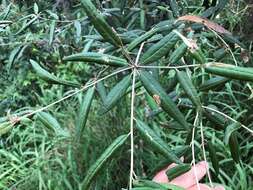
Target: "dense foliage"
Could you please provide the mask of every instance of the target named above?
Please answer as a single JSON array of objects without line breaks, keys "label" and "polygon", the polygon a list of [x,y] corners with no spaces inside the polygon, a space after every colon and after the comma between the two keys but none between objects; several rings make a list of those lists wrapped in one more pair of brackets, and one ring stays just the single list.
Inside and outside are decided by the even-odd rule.
[{"label": "dense foliage", "polygon": [[[212,181],[223,185],[228,189],[251,190],[253,185],[253,157],[252,124],[253,72],[251,56],[252,43],[242,23],[251,7],[241,0],[197,1],[155,0],[88,0],[74,1],[68,0],[46,1],[35,1],[31,0],[15,1],[2,0],[0,6],[0,66],[1,70],[0,93],[0,189],[70,189],[124,189],[148,185],[139,179],[152,179],[155,173],[170,163],[175,162],[179,164],[177,171],[168,171],[169,178],[180,170],[185,171],[190,165],[205,158],[209,162]],[[162,187],[162,189],[177,189],[177,187]],[[210,179],[206,177],[203,182],[210,183]],[[180,161],[179,157],[184,157],[184,164]]]}]

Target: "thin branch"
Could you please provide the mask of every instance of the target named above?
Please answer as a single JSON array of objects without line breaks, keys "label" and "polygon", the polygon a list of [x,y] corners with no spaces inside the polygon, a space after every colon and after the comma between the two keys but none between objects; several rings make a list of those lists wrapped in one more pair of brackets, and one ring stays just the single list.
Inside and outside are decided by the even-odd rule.
[{"label": "thin branch", "polygon": [[239,123],[241,127],[245,129],[251,133],[252,134],[253,134],[253,130],[250,129],[244,125],[240,123],[234,119],[227,115],[215,109],[211,108],[207,106],[201,106],[205,109],[207,109],[215,112],[227,118],[236,123]]},{"label": "thin branch", "polygon": [[[205,144],[204,146],[205,141],[203,129],[202,117],[202,113],[199,114],[201,114],[200,117],[200,123],[201,139],[201,145],[203,153],[204,160],[207,164],[208,163],[207,160],[206,155]],[[207,171],[207,175],[211,186],[213,189],[213,185],[211,177],[210,172],[209,166],[207,166],[206,171]]]},{"label": "thin branch", "polygon": [[194,173],[195,178],[198,190],[200,190],[199,182],[197,176],[196,167],[195,152],[194,147],[194,143],[195,139],[194,141],[195,135],[195,129],[197,125],[198,119],[198,117],[199,115],[197,111],[196,116],[194,122],[194,124],[192,132],[192,139],[191,143],[192,151],[192,161],[193,165]]},{"label": "thin branch", "polygon": [[131,108],[130,125],[130,129],[131,147],[130,170],[129,184],[129,188],[130,190],[132,189],[132,185],[134,172],[134,128],[134,112],[135,94],[136,76],[136,71],[137,71],[136,67],[138,64],[141,52],[143,48],[144,44],[145,43],[142,43],[139,50],[134,64],[133,75],[132,83],[131,100]]},{"label": "thin branch", "polygon": [[230,47],[225,41],[217,32],[210,28],[209,29],[224,43],[224,44],[229,51],[230,53],[231,54],[236,66],[238,66],[238,63]]},{"label": "thin branch", "polygon": [[54,102],[46,106],[36,110],[23,116],[18,119],[21,120],[25,118],[29,117],[35,114],[45,110],[71,97],[83,91],[84,91],[90,87],[98,83],[99,82],[111,77],[117,74],[130,69],[133,67],[128,67],[123,69],[122,69],[114,72],[104,77],[93,82],[88,84],[74,92]]},{"label": "thin branch", "polygon": [[129,189],[131,190],[132,188],[133,177],[134,169],[134,129],[133,131],[134,125],[134,110],[135,94],[135,90],[136,74],[136,70],[134,67],[133,74],[132,84],[131,101],[131,108],[130,125],[130,134],[131,144],[131,148],[130,165],[130,170],[129,185]]}]

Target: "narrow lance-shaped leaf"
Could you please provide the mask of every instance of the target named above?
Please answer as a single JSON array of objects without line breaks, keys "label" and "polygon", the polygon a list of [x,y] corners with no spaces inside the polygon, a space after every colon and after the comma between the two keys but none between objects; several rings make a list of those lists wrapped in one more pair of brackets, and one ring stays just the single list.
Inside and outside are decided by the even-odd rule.
[{"label": "narrow lance-shaped leaf", "polygon": [[188,123],[186,121],[183,114],[180,111],[175,104],[171,99],[166,93],[164,89],[162,87],[154,78],[151,74],[145,71],[141,71],[140,74],[140,78],[145,88],[152,97],[156,97],[159,98],[161,108],[165,111],[174,119],[184,127],[187,129],[189,129]]},{"label": "narrow lance-shaped leaf", "polygon": [[5,134],[11,130],[13,128],[14,124],[12,122],[8,121],[6,122],[4,122],[0,124],[0,136],[4,135]]},{"label": "narrow lance-shaped leaf", "polygon": [[[185,43],[181,43],[179,47],[175,49],[171,55],[168,60],[168,63],[165,64],[174,64],[178,62],[186,53],[188,47]],[[165,62],[167,62],[166,60]]]},{"label": "narrow lance-shaped leaf", "polygon": [[176,33],[172,32],[171,32],[158,42],[150,47],[143,55],[140,60],[141,64],[146,64],[154,62],[158,60],[162,57],[166,55],[174,46],[179,39],[180,39],[178,35]]},{"label": "narrow lance-shaped leaf", "polygon": [[216,63],[218,64],[206,64],[205,67],[205,72],[213,74],[218,75],[229,78],[234,79],[249,81],[253,81],[253,68],[245,67],[239,67],[237,66],[220,63]]},{"label": "narrow lance-shaped leaf", "polygon": [[56,135],[58,135],[69,136],[68,132],[62,128],[58,121],[50,114],[45,112],[41,112],[37,114],[37,117],[43,124],[44,125],[49,129],[54,131]]},{"label": "narrow lance-shaped leaf", "polygon": [[76,31],[76,42],[79,43],[81,39],[82,30],[81,23],[80,22],[76,20],[75,22],[74,20],[74,24]]},{"label": "narrow lance-shaped leaf", "polygon": [[[169,161],[171,160],[165,159],[160,162],[154,167],[152,169],[151,173],[154,174],[163,169],[167,166],[173,163],[174,162]],[[188,151],[191,151],[191,147],[189,146],[183,146],[178,148],[177,148],[174,150],[173,151],[178,158],[180,158],[184,156]]]},{"label": "narrow lance-shaped leaf", "polygon": [[49,43],[48,41],[49,45],[50,46],[51,46],[53,42],[55,33],[56,20],[53,20],[50,25],[49,36]]},{"label": "narrow lance-shaped leaf", "polygon": [[227,81],[228,83],[229,79],[224,77],[221,77],[217,76],[219,77],[214,77],[206,81],[202,84],[200,85],[199,90],[202,91],[206,91],[217,88],[218,87],[224,85]]},{"label": "narrow lance-shaped leaf", "polygon": [[240,123],[238,122],[234,123],[233,123],[226,127],[224,138],[224,140],[225,144],[229,144],[229,140],[231,135],[240,128]]},{"label": "narrow lance-shaped leaf", "polygon": [[34,60],[30,60],[30,64],[31,63],[34,70],[35,70],[39,77],[40,77],[44,80],[50,82],[54,84],[59,84],[72,86],[77,87],[80,85],[78,84],[73,82],[60,79],[56,77],[55,76],[44,69],[36,62]]},{"label": "narrow lance-shaped leaf", "polygon": [[24,25],[22,27],[15,35],[18,35],[24,31],[38,19],[38,16],[34,16],[30,21],[24,23]]},{"label": "narrow lance-shaped leaf", "polygon": [[21,45],[17,47],[12,50],[9,58],[7,68],[8,66],[8,72],[12,67],[13,63],[15,62],[17,57],[23,46],[24,45]]},{"label": "narrow lance-shaped leaf", "polygon": [[166,174],[168,178],[170,181],[179,176],[185,173],[191,169],[191,164],[180,164],[166,171]]},{"label": "narrow lance-shaped leaf", "polygon": [[219,175],[219,161],[217,155],[217,153],[215,147],[211,141],[208,141],[207,145],[210,159],[211,159],[212,165],[216,173],[216,175]]},{"label": "narrow lance-shaped leaf", "polygon": [[106,21],[100,11],[99,12],[90,0],[81,0],[83,6],[86,13],[90,19],[92,23],[96,29],[104,38],[106,40],[112,44],[119,47],[122,45],[121,40],[117,34]]},{"label": "narrow lance-shaped leaf", "polygon": [[19,117],[18,119],[17,117],[18,120],[15,120],[15,117],[13,121],[7,121],[0,123],[0,137],[5,134],[9,132],[9,131],[13,129],[13,127],[19,123],[25,124],[26,123],[30,122],[31,120],[27,118],[23,118],[19,120]]},{"label": "narrow lance-shaped leaf", "polygon": [[97,91],[102,100],[103,104],[105,102],[107,94],[106,88],[105,87],[103,81],[101,81],[97,83],[96,88]]},{"label": "narrow lance-shaped leaf", "polygon": [[78,61],[90,63],[95,63],[103,65],[107,65],[119,67],[126,66],[128,65],[128,62],[124,59],[109,55],[100,53],[90,52],[82,52],[84,53],[79,53],[68,56],[63,58],[64,61]]},{"label": "narrow lance-shaped leaf", "polygon": [[169,160],[172,162],[179,163],[181,163],[180,159],[172,152],[168,146],[153,130],[143,122],[139,120],[137,120],[136,123],[137,123],[136,127],[140,133],[140,134],[148,144],[154,148],[155,150],[163,155]]},{"label": "narrow lance-shaped leaf", "polygon": [[239,145],[237,137],[237,132],[233,132],[230,136],[229,141],[229,146],[231,154],[232,157],[235,162],[238,163],[240,162],[240,152]]},{"label": "narrow lance-shaped leaf", "polygon": [[154,35],[159,32],[165,31],[169,31],[171,30],[179,24],[177,23],[175,23],[174,20],[167,20],[159,23],[151,29],[140,36],[132,41],[128,46],[126,50],[129,51],[131,51],[143,42],[149,39]]},{"label": "narrow lance-shaped leaf", "polygon": [[187,95],[196,107],[200,108],[201,106],[201,102],[198,96],[197,90],[196,89],[192,83],[190,78],[188,76],[186,72],[182,71],[176,70],[177,75],[176,75],[179,82],[181,86],[184,90]]},{"label": "narrow lance-shaped leaf", "polygon": [[125,94],[131,82],[131,75],[128,75],[124,77],[120,82],[116,84],[113,88],[108,94],[106,98],[104,103],[104,107],[102,111],[102,113],[106,113],[107,112],[115,106],[118,102]]},{"label": "narrow lance-shaped leaf", "polygon": [[85,177],[82,183],[82,190],[88,190],[93,180],[104,165],[110,160],[113,155],[124,143],[127,140],[128,136],[129,135],[121,135],[113,141],[113,142],[102,154],[96,161],[89,169],[87,172]]},{"label": "narrow lance-shaped leaf", "polygon": [[178,17],[179,15],[179,8],[177,3],[176,0],[170,0],[169,3],[173,13],[174,17]]},{"label": "narrow lance-shaped leaf", "polygon": [[131,190],[184,190],[184,189],[178,186],[170,184],[158,183],[153,181],[147,180],[139,180],[136,182],[134,182],[134,186],[136,187]]},{"label": "narrow lance-shaped leaf", "polygon": [[79,140],[84,130],[87,120],[91,105],[94,95],[95,90],[95,86],[90,88],[89,88],[84,97],[82,101],[78,115],[76,127],[76,136],[77,140]]}]

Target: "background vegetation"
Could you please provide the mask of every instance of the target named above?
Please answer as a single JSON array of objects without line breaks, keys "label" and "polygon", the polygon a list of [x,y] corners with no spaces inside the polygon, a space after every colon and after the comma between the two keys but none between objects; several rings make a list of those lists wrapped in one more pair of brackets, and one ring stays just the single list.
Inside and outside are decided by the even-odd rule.
[{"label": "background vegetation", "polygon": [[[225,186],[229,189],[244,190],[253,190],[253,159],[252,122],[253,118],[252,101],[253,96],[252,83],[252,38],[250,30],[252,19],[252,4],[241,0],[199,1],[131,0],[92,1],[108,24],[114,30],[110,30],[108,39],[96,23],[99,19],[94,21],[85,8],[85,1],[69,1],[65,0],[49,1],[34,1],[30,0],[16,1],[2,0],[0,6],[0,67],[1,71],[0,90],[0,189],[40,189],[69,190],[84,189],[84,181],[89,175],[88,170],[111,143],[121,135],[130,133],[129,137],[119,149],[107,160],[89,185],[91,189],[127,189],[129,185],[130,157],[134,154],[134,177],[140,179],[150,179],[164,162],[169,162],[156,145],[145,138],[135,124],[130,128],[133,117],[144,122],[174,154],[181,148],[187,163],[192,163],[192,149],[188,146],[194,144],[196,161],[203,160],[203,145],[205,145],[207,160],[209,161],[212,180]],[[122,69],[86,60],[68,61],[63,57],[82,52],[99,52],[123,59],[132,64],[140,54],[140,67],[135,67],[116,74],[98,83],[96,81]],[[240,68],[247,68],[237,75],[217,76],[199,64],[218,62],[225,64],[236,65]],[[187,21],[175,22],[177,18],[184,15],[198,15],[213,21],[232,33],[220,32],[220,27]],[[154,60],[149,61],[150,54],[157,50],[155,46],[169,34],[174,35],[177,40],[173,41],[173,47],[167,49]],[[169,111],[163,103],[167,101],[166,97],[170,97],[183,116],[189,128],[185,129],[184,123]],[[158,81],[168,95],[164,97],[160,89],[150,89],[141,74],[144,70],[152,72],[150,84],[157,84],[153,80]],[[137,69],[136,74],[134,113],[131,105],[133,69]],[[121,85],[116,85],[127,76],[131,76],[130,84],[119,95]],[[113,35],[119,36],[122,44],[115,44],[111,39]],[[134,42],[150,32],[153,34],[133,46]],[[184,71],[185,81],[179,81],[178,70]],[[190,51],[192,45],[198,46],[197,55]],[[196,129],[194,143],[191,143],[192,128]],[[95,81],[95,86],[87,90],[84,86]],[[218,111],[203,109],[203,105]],[[71,81],[71,85],[65,85],[65,81]],[[177,52],[179,48],[184,49],[181,53]],[[173,30],[184,36],[178,36]],[[134,139],[134,148],[130,143]],[[242,74],[247,70],[249,75]],[[176,61],[175,55],[180,55]],[[215,149],[212,153],[210,146]],[[204,182],[209,183],[208,177]],[[137,53],[141,49],[143,53]],[[27,115],[29,119],[22,117]]]}]

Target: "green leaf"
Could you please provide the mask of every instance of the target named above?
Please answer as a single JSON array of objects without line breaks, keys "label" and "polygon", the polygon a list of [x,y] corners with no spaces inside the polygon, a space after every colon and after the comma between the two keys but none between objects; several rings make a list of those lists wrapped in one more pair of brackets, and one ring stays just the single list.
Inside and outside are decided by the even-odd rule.
[{"label": "green leaf", "polygon": [[160,104],[161,108],[165,111],[174,119],[184,127],[189,130],[189,126],[184,117],[184,116],[177,107],[176,105],[166,93],[165,91],[161,86],[154,78],[151,74],[145,71],[141,71],[140,74],[140,78],[143,84],[143,85],[148,92],[153,98],[156,97],[160,99]]},{"label": "green leaf", "polygon": [[20,30],[15,34],[13,35],[18,35],[22,33],[24,31],[38,19],[37,15],[36,17],[35,15],[32,19],[27,22],[25,22]]},{"label": "green leaf", "polygon": [[127,51],[131,51],[135,48],[140,44],[146,40],[147,40],[157,33],[158,32],[158,28],[152,28],[152,29],[142,35],[135,39],[128,45],[127,50]]},{"label": "green leaf", "polygon": [[180,164],[166,171],[166,174],[168,178],[170,181],[179,176],[187,172],[191,169],[191,164]]},{"label": "green leaf", "polygon": [[[153,167],[151,172],[153,175],[163,169],[167,166],[173,163],[174,162],[169,161],[171,160],[165,159],[163,160],[162,160],[154,167]],[[178,158],[180,158],[184,156],[188,151],[191,151],[191,147],[189,146],[183,146],[178,148],[177,148],[174,150],[173,151]]]},{"label": "green leaf", "polygon": [[188,46],[184,43],[182,43],[179,47],[175,49],[169,58],[168,61],[164,61],[167,62],[169,63],[167,64],[175,64],[186,54]]},{"label": "green leaf", "polygon": [[208,141],[207,144],[209,154],[210,160],[211,158],[212,165],[216,173],[216,175],[219,175],[219,161],[217,156],[217,152],[215,148],[215,147],[211,141]]},{"label": "green leaf", "polygon": [[101,81],[96,84],[96,89],[98,92],[98,93],[102,100],[103,104],[104,104],[105,101],[107,96],[107,92],[105,87],[103,81]]},{"label": "green leaf", "polygon": [[150,188],[155,189],[166,190],[168,189],[163,186],[163,185],[153,181],[147,180],[137,180],[139,181],[134,181],[134,184],[135,188],[133,189],[146,188]]},{"label": "green leaf", "polygon": [[174,17],[178,17],[179,15],[179,8],[177,3],[176,0],[170,0],[169,3],[173,13]]},{"label": "green leaf", "polygon": [[239,126],[241,126],[239,122],[235,122],[237,123],[233,123],[226,127],[224,138],[224,140],[225,144],[229,144],[229,140],[231,135],[241,127]]},{"label": "green leaf", "polygon": [[89,88],[84,97],[82,101],[78,115],[76,127],[76,136],[77,140],[79,140],[84,130],[87,120],[91,105],[94,95],[95,90],[95,86],[94,86],[90,88]]},{"label": "green leaf", "polygon": [[78,87],[79,85],[79,84],[72,82],[63,80],[56,77],[52,74],[51,74],[40,66],[38,63],[33,60],[30,60],[30,64],[31,63],[33,68],[38,75],[40,77],[44,80],[54,84],[59,84],[71,86]]},{"label": "green leaf", "polygon": [[238,141],[237,136],[237,132],[233,132],[230,136],[229,141],[229,146],[231,154],[232,157],[235,162],[238,163],[240,162],[240,150]]},{"label": "green leaf", "polygon": [[4,135],[5,134],[11,130],[13,128],[14,124],[9,121],[1,123],[0,124],[0,136]]},{"label": "green leaf", "polygon": [[107,112],[112,109],[125,94],[128,88],[131,83],[131,75],[128,75],[124,77],[120,82],[116,84],[108,94],[106,97],[104,104],[104,109],[103,107],[102,114],[103,114]]},{"label": "green leaf", "polygon": [[53,42],[54,38],[55,31],[56,21],[56,20],[52,20],[52,21],[50,25],[49,38],[49,46],[51,46]]},{"label": "green leaf", "polygon": [[12,66],[16,60],[17,57],[19,53],[23,47],[23,45],[21,45],[15,48],[11,51],[10,56],[8,61],[8,65],[7,68],[8,66],[8,71],[11,71],[9,70],[13,67]]},{"label": "green leaf", "polygon": [[76,31],[76,42],[79,43],[81,39],[81,35],[82,31],[81,24],[79,21],[75,20],[74,23],[74,24]]},{"label": "green leaf", "polygon": [[152,147],[158,152],[165,156],[166,158],[172,162],[179,163],[181,163],[180,159],[175,155],[164,141],[148,126],[143,122],[139,120],[137,120],[136,123],[137,123],[136,127],[140,133],[140,134],[148,144]]},{"label": "green leaf", "polygon": [[100,53],[88,52],[84,52],[82,53],[74,54],[63,58],[64,61],[78,61],[90,63],[95,63],[103,65],[107,65],[119,67],[126,66],[128,65],[128,62],[124,59],[109,55]]},{"label": "green leaf", "polygon": [[54,131],[57,136],[69,136],[69,135],[68,131],[64,130],[58,122],[51,114],[44,112],[40,112],[37,114],[37,118],[40,122],[44,123],[42,124],[49,129]]},{"label": "green leaf", "polygon": [[253,81],[253,68],[249,67],[239,67],[232,65],[225,64],[219,63],[217,64],[209,64],[205,65],[205,71],[213,74],[218,75],[229,78],[234,79],[249,81]]},{"label": "green leaf", "polygon": [[37,14],[39,13],[39,9],[37,3],[34,3],[34,13]]},{"label": "green leaf", "polygon": [[86,13],[90,19],[92,23],[96,29],[101,35],[105,40],[118,47],[120,47],[122,44],[121,40],[117,34],[108,23],[107,23],[102,15],[102,13],[96,9],[96,8],[90,0],[81,0],[81,2],[83,6]]},{"label": "green leaf", "polygon": [[225,84],[225,83],[229,81],[229,79],[228,78],[220,77],[214,77],[206,81],[202,84],[200,85],[199,90],[202,91],[206,91],[214,89]]},{"label": "green leaf", "polygon": [[180,39],[178,35],[175,32],[171,32],[158,42],[150,47],[143,55],[140,60],[141,64],[146,64],[151,63],[157,61],[162,57],[166,55],[174,46],[179,39]]},{"label": "green leaf", "polygon": [[124,144],[128,137],[128,135],[121,135],[113,141],[113,142],[102,154],[96,161],[89,169],[86,174],[84,179],[82,183],[82,190],[88,190],[92,182],[98,173],[101,169],[111,158],[118,149]]},{"label": "green leaf", "polygon": [[176,70],[176,75],[179,82],[181,86],[184,90],[187,95],[196,107],[201,108],[201,102],[196,89],[192,83],[190,78],[188,76],[186,72],[182,71]]}]

